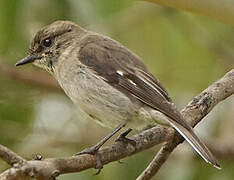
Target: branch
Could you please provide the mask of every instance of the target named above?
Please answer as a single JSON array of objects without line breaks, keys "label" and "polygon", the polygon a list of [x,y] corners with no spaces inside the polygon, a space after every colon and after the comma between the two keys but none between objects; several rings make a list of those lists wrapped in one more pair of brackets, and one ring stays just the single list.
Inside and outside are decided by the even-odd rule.
[{"label": "branch", "polygon": [[[193,127],[203,119],[214,107],[216,105],[221,101],[234,94],[234,69],[231,70],[231,71],[227,73],[224,77],[219,80],[211,85],[199,95],[194,98],[181,112],[184,117]],[[184,141],[184,139],[177,133],[176,133],[172,140],[162,146],[160,150],[150,164],[138,178],[137,180],[147,180],[154,176],[158,171],[160,168],[168,158],[171,153],[177,146],[178,145]]]},{"label": "branch", "polygon": [[[0,180],[13,180],[28,179],[33,177],[39,180],[44,180],[53,179],[60,174],[70,173],[83,171],[83,170],[96,167],[96,161],[93,155],[81,155],[76,157],[58,158],[53,158],[41,160],[34,160],[23,162],[21,166],[13,167],[0,174]],[[100,159],[103,164],[107,164],[111,162],[119,160],[125,157],[130,156],[166,141],[167,142],[160,151],[161,155],[160,161],[158,161],[157,171],[166,160],[169,155],[177,145],[177,143],[181,142],[184,140],[171,128],[167,128],[159,125],[155,127],[145,131],[133,136],[132,138],[136,143],[136,147],[129,144],[124,144],[121,142],[117,142],[100,150],[99,153]],[[194,125],[200,121],[216,104],[234,93],[234,69],[228,73],[221,79],[209,87],[198,96],[191,101],[186,108],[182,110],[183,115],[188,119],[191,124]],[[8,155],[11,156],[10,152]]]},{"label": "branch", "polygon": [[15,153],[9,149],[1,145],[0,146],[0,158],[4,160],[6,162],[11,166],[14,166],[16,164],[23,164],[21,163],[26,162],[23,158],[19,156]]},{"label": "branch", "polygon": [[[86,169],[91,168],[96,168],[96,161],[93,155],[81,155],[80,156],[64,158],[53,158],[42,160],[32,160],[25,163],[19,168],[19,167],[16,168],[14,167],[6,171],[0,175],[0,179],[4,178],[7,180],[17,176],[17,180],[19,180],[19,177],[25,178],[26,177],[34,177],[40,180],[48,179],[52,177],[55,172],[61,174],[75,172],[79,172]],[[137,153],[161,143],[172,138],[173,134],[173,129],[160,126],[155,126],[157,127],[152,128],[132,137],[132,139],[136,142],[136,146],[128,145],[118,142],[110,146],[104,148],[99,151],[100,159],[103,164],[105,164],[122,159],[123,158]],[[25,173],[24,170],[28,170],[28,173]],[[16,173],[20,174],[18,177]]]},{"label": "branch", "polygon": [[145,1],[152,2],[160,5],[170,7],[195,13],[206,16],[211,17],[216,20],[222,21],[228,24],[234,25],[234,18],[233,20],[234,14],[234,1],[226,0],[221,0],[223,1],[217,0],[204,0],[206,1],[198,0],[142,0]]}]

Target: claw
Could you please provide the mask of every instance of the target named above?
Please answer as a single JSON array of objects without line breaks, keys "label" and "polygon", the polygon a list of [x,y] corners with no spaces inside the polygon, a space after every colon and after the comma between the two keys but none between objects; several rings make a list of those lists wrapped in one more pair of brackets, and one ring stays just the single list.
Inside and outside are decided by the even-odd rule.
[{"label": "claw", "polygon": [[98,169],[98,171],[92,175],[95,175],[93,176],[100,174],[101,170],[102,169]]},{"label": "claw", "polygon": [[75,154],[75,156],[86,154],[95,155],[98,151],[99,150],[97,146],[96,145],[90,148],[87,148],[83,150],[82,151]]},{"label": "claw", "polygon": [[[98,169],[98,171],[94,174],[97,175],[101,172],[101,170],[103,167],[103,165],[101,161],[100,155],[98,153],[99,150],[106,141],[107,141],[114,135],[119,131],[126,125],[124,124],[121,125],[116,128],[109,134],[105,137],[99,142],[94,146],[90,148],[85,149],[82,151],[75,154],[75,156],[86,154],[89,154],[95,156],[96,162],[96,169]],[[128,133],[126,132],[122,133],[125,134],[123,133],[127,134],[125,136],[131,131],[131,129]]]},{"label": "claw", "polygon": [[96,160],[96,166],[95,168],[99,170],[93,175],[98,175],[101,171],[103,167],[100,156],[98,153],[98,149],[99,151],[98,147],[100,147],[96,145],[90,148],[85,149],[82,151],[75,154],[75,156],[77,156],[85,154],[89,154],[94,156]]},{"label": "claw", "polygon": [[126,137],[132,130],[133,129],[127,129],[126,131],[119,135],[117,139],[116,138],[115,142],[121,141],[120,142],[128,143],[134,146],[135,147],[136,146],[136,142],[135,141],[131,139]]},{"label": "claw", "polygon": [[101,161],[100,155],[98,153],[95,155],[96,161],[96,169],[98,169],[98,171],[93,175],[97,175],[100,174],[101,170],[103,169],[103,165]]}]

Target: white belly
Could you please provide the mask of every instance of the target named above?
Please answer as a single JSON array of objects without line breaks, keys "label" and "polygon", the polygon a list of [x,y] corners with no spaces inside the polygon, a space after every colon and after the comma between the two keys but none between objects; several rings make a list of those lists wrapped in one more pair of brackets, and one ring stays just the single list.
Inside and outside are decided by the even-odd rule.
[{"label": "white belly", "polygon": [[123,94],[119,91],[114,88],[99,77],[90,72],[86,67],[78,64],[74,70],[67,68],[66,73],[61,74],[60,72],[59,76],[55,76],[58,81],[65,92],[71,99],[74,103],[92,118],[96,120],[104,126],[110,127],[112,128],[129,121],[135,120],[138,115],[139,108],[140,108],[138,104],[133,104],[128,97]]},{"label": "white belly", "polygon": [[155,125],[155,123],[159,123],[158,118],[157,112],[149,107],[144,107],[139,103],[135,102],[133,103],[129,98],[119,91],[110,85],[102,79],[90,71],[88,68],[76,61],[73,65],[69,66],[68,67],[65,60],[55,71],[54,75],[57,80],[64,91],[68,95],[75,105],[87,114],[93,119],[103,126],[113,128],[123,123],[127,123],[128,127],[140,130],[150,125]]}]

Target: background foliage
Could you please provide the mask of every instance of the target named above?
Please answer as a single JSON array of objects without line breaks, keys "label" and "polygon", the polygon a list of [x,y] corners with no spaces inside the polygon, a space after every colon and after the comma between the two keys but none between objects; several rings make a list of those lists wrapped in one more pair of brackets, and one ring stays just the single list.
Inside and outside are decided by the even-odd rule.
[{"label": "background foliage", "polygon": [[[38,1],[30,0],[9,0],[0,2],[0,66],[7,64],[16,71],[13,66],[15,62],[26,55],[28,45],[35,32],[43,26],[56,20],[71,20],[90,30],[105,34],[119,41],[140,56],[154,74],[162,81],[179,108],[185,106],[187,102],[214,81],[221,77],[226,72],[234,67],[233,47],[234,49],[233,27],[207,18],[184,12],[158,6],[150,3],[126,0],[42,0]],[[84,114],[77,112],[70,101],[61,91],[25,82],[1,72],[2,68],[0,70],[0,143],[9,147],[29,159],[35,154],[39,153],[46,157],[54,157],[69,156],[85,147],[93,145],[103,136],[110,131],[86,120]],[[234,176],[234,164],[232,160],[220,159],[223,169],[222,171],[218,171],[205,163],[192,152],[190,147],[181,145],[157,175],[158,179],[181,179],[201,180],[206,179],[216,179],[231,180]],[[150,150],[124,160],[125,164],[114,163],[107,165],[99,176],[93,176],[94,170],[89,170],[78,174],[64,175],[60,179],[70,180],[75,179],[135,179],[155,155],[158,146]],[[229,141],[233,136],[234,99],[232,97],[219,105],[196,129],[201,136],[208,140],[223,141]],[[28,71],[40,72],[31,65],[22,68]],[[0,160],[0,171],[8,167]]]}]

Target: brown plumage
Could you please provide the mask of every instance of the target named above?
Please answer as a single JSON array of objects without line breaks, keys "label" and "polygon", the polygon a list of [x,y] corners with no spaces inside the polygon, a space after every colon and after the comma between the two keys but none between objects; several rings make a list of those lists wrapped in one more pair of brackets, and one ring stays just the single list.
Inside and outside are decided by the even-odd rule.
[{"label": "brown plumage", "polygon": [[85,30],[73,23],[68,21],[57,21],[39,31],[36,35],[31,45],[29,56],[18,63],[17,66],[31,62],[53,74],[65,92],[77,106],[104,126],[113,127],[118,124],[123,122],[127,122],[131,128],[138,128],[133,123],[147,125],[157,123],[157,118],[161,118],[154,112],[160,112],[166,121],[182,135],[202,158],[217,168],[221,168],[220,167],[213,155],[201,140],[195,134],[192,128],[184,119],[181,114],[175,107],[165,88],[161,84],[148,70],[139,57],[117,42],[105,36]]}]

